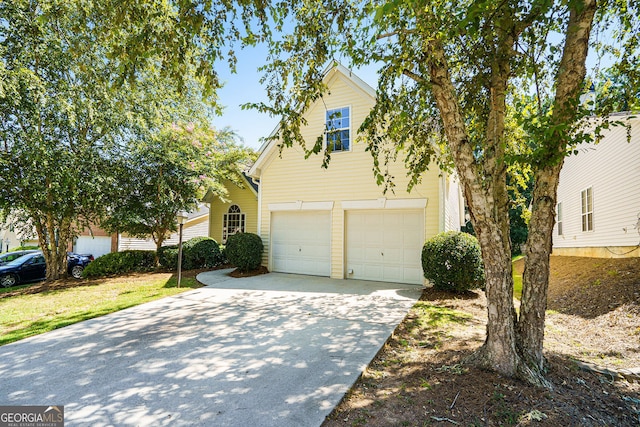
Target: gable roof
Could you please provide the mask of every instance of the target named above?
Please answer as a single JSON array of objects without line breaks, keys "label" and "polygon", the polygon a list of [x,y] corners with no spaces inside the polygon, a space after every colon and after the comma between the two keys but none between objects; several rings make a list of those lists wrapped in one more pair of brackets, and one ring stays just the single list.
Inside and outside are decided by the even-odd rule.
[{"label": "gable roof", "polygon": [[[350,70],[337,62],[333,62],[324,70],[322,82],[326,84],[335,78],[343,77],[347,84],[374,100],[376,99],[376,93],[375,89],[358,77]],[[275,150],[279,149],[279,141],[273,138],[279,130],[280,126],[279,124],[271,133],[266,141],[262,145],[259,150],[259,155],[257,159],[248,171],[250,177],[258,178],[260,169]]]},{"label": "gable roof", "polygon": [[[254,182],[252,178],[244,171],[241,174],[242,178],[245,183],[246,187],[249,188],[257,197],[258,193],[259,183]],[[208,189],[204,196],[200,199],[204,202],[211,203],[217,196],[213,193],[211,189]]]},{"label": "gable roof", "polygon": [[254,182],[252,178],[245,172],[243,170],[242,175],[245,180],[257,195],[259,186],[258,183]]}]

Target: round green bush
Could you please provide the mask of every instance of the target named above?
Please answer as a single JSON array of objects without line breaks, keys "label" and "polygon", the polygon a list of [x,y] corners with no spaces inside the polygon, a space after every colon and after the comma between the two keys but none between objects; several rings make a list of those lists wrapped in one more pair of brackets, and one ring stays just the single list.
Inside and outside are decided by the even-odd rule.
[{"label": "round green bush", "polygon": [[83,277],[88,278],[124,274],[132,272],[152,271],[155,267],[155,251],[135,250],[125,250],[127,251],[109,253],[99,257],[87,265],[83,271]]},{"label": "round green bush", "polygon": [[451,231],[441,233],[425,242],[422,252],[422,265],[425,278],[429,280],[436,289],[459,292],[484,287],[484,269],[479,242],[475,237],[466,233]]},{"label": "round green bush", "polygon": [[258,268],[261,264],[263,248],[263,244],[261,239],[258,235],[251,233],[237,233],[228,237],[225,249],[225,255],[229,262],[235,266],[241,271],[245,272]]},{"label": "round green bush", "polygon": [[182,266],[184,269],[207,268],[212,268],[222,263],[223,257],[218,243],[213,238],[207,237],[194,237],[183,244],[183,261]]}]

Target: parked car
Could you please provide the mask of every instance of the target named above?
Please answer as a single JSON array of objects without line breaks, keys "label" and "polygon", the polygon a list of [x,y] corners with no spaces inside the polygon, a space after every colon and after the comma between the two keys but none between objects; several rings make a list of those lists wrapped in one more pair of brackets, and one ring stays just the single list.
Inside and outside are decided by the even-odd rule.
[{"label": "parked car", "polygon": [[80,254],[69,252],[67,254],[68,272],[71,276],[77,279],[82,278],[82,273],[84,269],[90,262],[94,260],[94,256],[91,254]]},{"label": "parked car", "polygon": [[5,264],[26,254],[37,252],[39,251],[35,249],[33,250],[23,250],[8,252],[0,254],[0,266]]},{"label": "parked car", "polygon": [[[46,265],[44,257],[40,251],[29,253],[0,266],[0,287],[10,287],[19,284],[32,282],[46,279]],[[67,255],[67,263],[68,273],[75,278],[81,278],[84,267],[92,261],[94,257],[88,254],[77,254],[69,252]]]}]

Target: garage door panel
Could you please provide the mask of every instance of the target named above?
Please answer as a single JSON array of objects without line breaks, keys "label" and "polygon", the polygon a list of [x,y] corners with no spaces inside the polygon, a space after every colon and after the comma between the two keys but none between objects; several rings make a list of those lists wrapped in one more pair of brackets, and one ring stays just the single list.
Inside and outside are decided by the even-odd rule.
[{"label": "garage door panel", "polygon": [[364,248],[364,257],[361,261],[368,262],[381,262],[382,260],[382,256],[379,248],[375,248],[368,247]]},{"label": "garage door panel", "polygon": [[347,277],[357,279],[422,284],[421,253],[424,235],[424,226],[423,222],[424,214],[422,210],[390,211],[368,211],[346,212],[346,259]]},{"label": "garage door panel", "polygon": [[292,273],[328,276],[330,275],[330,217],[329,212],[297,212],[273,212],[271,220],[271,262],[273,271]]},{"label": "garage door panel", "polygon": [[111,237],[103,236],[79,236],[76,241],[73,250],[78,253],[87,253],[91,254],[96,258],[103,255],[111,252],[111,245],[112,241]]},{"label": "garage door panel", "polygon": [[404,255],[405,251],[401,248],[390,248],[388,247],[384,249],[384,254],[383,259],[385,264],[394,264],[401,265],[405,262]]}]

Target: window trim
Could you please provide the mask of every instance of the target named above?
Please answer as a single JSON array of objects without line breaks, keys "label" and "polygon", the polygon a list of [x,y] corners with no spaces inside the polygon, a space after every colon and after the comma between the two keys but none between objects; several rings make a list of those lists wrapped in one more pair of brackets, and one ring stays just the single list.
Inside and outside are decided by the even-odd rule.
[{"label": "window trim", "polygon": [[[232,204],[223,215],[222,234],[222,244],[226,243],[228,237],[239,232],[246,232],[246,213],[242,211],[238,204]],[[239,225],[234,233],[229,233],[229,220],[236,216],[238,217],[235,220]],[[231,212],[232,208],[237,208],[237,211]]]},{"label": "window trim", "polygon": [[323,110],[324,118],[323,125],[324,123],[324,149],[327,150],[328,148],[328,142],[327,135],[329,132],[327,126],[327,116],[330,111],[348,109],[349,115],[349,126],[342,128],[337,128],[336,131],[343,130],[347,130],[349,133],[349,148],[346,150],[332,150],[330,154],[338,153],[351,152],[353,145],[353,135],[352,128],[353,118],[352,111],[352,107],[349,103],[349,105],[339,107],[331,108],[327,108]]},{"label": "window trim", "polygon": [[[582,232],[594,232],[594,204],[593,187],[591,186],[581,190],[580,195],[581,216],[580,220]],[[590,206],[589,203],[589,195],[590,197]]]},{"label": "window trim", "polygon": [[563,236],[563,204],[562,202],[558,202],[556,206],[556,213],[557,221],[556,219],[557,227],[557,232],[558,236]]}]

